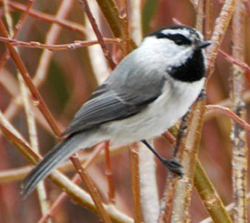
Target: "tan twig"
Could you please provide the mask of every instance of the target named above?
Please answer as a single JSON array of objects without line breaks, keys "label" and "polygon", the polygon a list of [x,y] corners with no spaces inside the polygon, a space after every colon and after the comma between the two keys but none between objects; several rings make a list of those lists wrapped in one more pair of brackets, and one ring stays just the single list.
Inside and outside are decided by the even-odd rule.
[{"label": "tan twig", "polygon": [[213,8],[213,0],[206,0],[205,3],[205,37],[206,39],[210,39],[211,38],[212,30],[212,26],[213,20],[212,22]]},{"label": "tan twig", "polygon": [[214,64],[221,44],[228,26],[233,14],[236,3],[236,0],[226,0],[222,8],[219,16],[216,20],[213,34],[211,39],[212,45],[208,48],[207,53],[207,59],[208,63],[207,76],[208,76],[207,81],[212,74],[214,70]]},{"label": "tan twig", "polygon": [[130,51],[130,44],[129,46],[130,41],[129,28],[128,13],[128,9],[127,0],[122,0],[121,5],[124,7],[120,10],[122,11],[121,15],[122,27],[122,41],[123,57],[125,57]]},{"label": "tan twig", "polygon": [[212,218],[214,223],[233,223],[233,222],[226,210],[222,201],[205,172],[201,165],[201,164],[198,159],[196,166],[194,182],[194,184],[199,194],[205,205],[207,210]]},{"label": "tan twig", "polygon": [[[25,112],[27,120],[27,124],[28,128],[30,143],[33,150],[38,153],[38,141],[35,121],[34,114],[31,109],[31,108],[28,89],[26,87],[23,79],[20,73],[18,71],[18,80],[22,98]],[[44,214],[48,211],[49,207],[49,205],[47,201],[47,196],[44,184],[43,182],[40,182],[37,187],[39,202],[41,209],[42,214]],[[13,36],[18,34],[18,32],[22,25],[33,3],[31,0],[29,4],[24,16],[23,15],[20,22],[19,20],[19,27],[15,30],[13,30],[13,28],[12,19],[7,10],[6,11],[5,16],[6,14],[6,19],[9,29],[10,36],[14,37]],[[4,55],[4,59],[8,57],[9,53],[6,49],[6,55]],[[46,222],[51,223],[51,219],[48,219]],[[5,2],[6,10],[8,7],[6,3]],[[3,61],[4,62],[7,60]]]},{"label": "tan twig", "polygon": [[106,46],[105,41],[104,43],[103,37],[97,25],[95,18],[93,16],[88,4],[87,0],[79,0],[79,2],[83,7],[84,10],[87,15],[92,26],[93,30],[94,31],[102,49],[105,56],[112,70],[114,69],[116,65],[112,59],[111,55],[109,51]]},{"label": "tan twig", "polygon": [[[247,172],[248,168],[248,150],[247,146],[246,133],[244,129],[239,125],[233,122],[231,138],[232,144],[232,173],[234,201],[235,202],[234,213],[234,223],[248,223],[247,212],[247,206],[246,197],[248,186],[248,176]],[[232,28],[232,55],[236,60],[244,61],[245,40],[246,28],[245,29],[246,21],[246,13],[244,5],[242,0],[239,0],[236,6],[235,13],[233,17]],[[232,74],[231,99],[233,103],[233,109],[237,116],[243,119],[246,119],[246,106],[242,96],[245,89],[244,84],[245,84],[244,71],[240,66],[232,65]]]},{"label": "tan twig", "polygon": [[[78,48],[90,46],[97,44],[99,44],[98,40],[80,41],[75,41],[74,43],[62,44],[45,44],[38,42],[33,41],[29,42],[19,41],[19,40],[2,37],[0,37],[0,42],[6,42],[10,43],[14,46],[25,47],[30,48],[45,49],[53,51],[64,50],[74,50]],[[104,42],[107,44],[119,44],[120,42],[121,41],[117,39],[105,38],[104,37]]]},{"label": "tan twig", "polygon": [[[25,82],[30,91],[34,101],[37,106],[47,121],[50,125],[56,135],[58,136],[60,135],[60,131],[56,124],[56,123],[51,113],[46,105],[44,100],[37,89],[34,85],[24,64],[21,58],[14,48],[10,43],[6,43],[6,45],[7,45],[11,55]],[[4,37],[9,38],[8,35],[7,31],[1,19],[0,21],[0,31]]]},{"label": "tan twig", "polygon": [[[39,223],[43,223],[51,216],[52,216],[55,211],[62,203],[68,196],[67,193],[63,192],[61,192],[61,193],[55,201],[54,201],[49,210],[47,214],[43,216],[42,217],[38,222]],[[87,169],[93,162],[97,157],[103,149],[103,144],[98,144],[100,145],[97,145],[92,154],[83,165],[83,168]],[[77,184],[80,182],[80,178],[79,174],[75,174],[71,181],[76,184]],[[79,160],[81,160],[80,158]]]},{"label": "tan twig", "polygon": [[[99,45],[95,45],[87,48],[91,66],[93,70],[98,83],[100,86],[109,75],[111,71],[108,64],[106,59],[102,52],[102,50]],[[101,22],[101,17],[100,10],[96,1],[89,1],[89,4],[98,23],[99,25]],[[97,38],[96,37],[95,33],[92,31],[86,33],[86,40],[89,40]],[[92,29],[91,26],[90,22],[86,22],[86,28],[90,30]],[[88,19],[86,15],[85,16],[86,21],[88,21]],[[107,38],[104,38],[105,43],[107,43],[105,39]]]},{"label": "tan twig", "polygon": [[197,13],[196,18],[196,23],[195,27],[202,33],[203,33],[203,29],[204,15],[204,11],[205,1],[198,1],[198,4],[196,9]]},{"label": "tan twig", "polygon": [[142,39],[142,14],[141,16],[142,12],[141,13],[142,2],[139,0],[133,0],[131,1],[130,2],[131,6],[130,11],[130,18],[129,23],[130,25],[131,35],[136,44],[137,45],[139,45],[141,43]]},{"label": "tan twig", "polygon": [[[168,209],[169,203],[164,203],[166,206],[162,209],[159,222],[170,222],[165,218],[172,214],[171,218],[171,222],[183,222],[188,219],[188,209],[190,201],[190,196],[192,189],[192,182],[194,174],[196,156],[200,141],[203,118],[205,113],[205,98],[204,98],[197,101],[193,106],[191,112],[191,117],[188,123],[188,130],[181,140],[180,145],[181,149],[179,151],[185,154],[181,160],[185,170],[183,178],[177,182],[177,186],[173,203],[173,209]],[[214,62],[216,58],[218,52],[219,46],[224,36],[230,20],[232,16],[236,2],[235,0],[227,0],[223,6],[219,17],[217,20],[216,24],[212,38],[212,46],[208,50],[208,64],[207,75],[211,76],[214,66]],[[165,200],[168,200],[165,196]],[[191,151],[188,149],[192,148]]]},{"label": "tan twig", "polygon": [[121,22],[119,12],[115,1],[113,0],[96,0],[106,19],[115,37],[120,38],[121,38]]},{"label": "tan twig", "polygon": [[[69,179],[59,172],[60,171],[55,170],[52,174],[49,175],[49,179],[53,181],[57,185],[61,188],[77,202],[92,211],[97,213],[97,209],[90,196],[76,185],[69,180]],[[32,150],[30,148],[29,144],[23,140],[21,135],[11,126],[0,112],[0,128],[2,132],[9,141],[26,156],[26,158],[35,164],[42,158]],[[108,206],[104,205],[106,211],[114,223],[133,223],[132,219],[120,212],[114,207],[111,210]]]},{"label": "tan twig", "polygon": [[[235,204],[233,203],[230,204],[226,206],[226,210],[230,215],[233,214]],[[214,223],[214,221],[210,218],[212,217],[209,217],[205,219],[198,223]],[[249,203],[250,201],[250,193],[248,193],[246,197],[247,202]]]},{"label": "tan twig", "polygon": [[[48,72],[48,68],[52,59],[53,53],[53,52],[47,50],[43,50],[39,60],[39,62],[35,75],[33,79],[34,83],[36,86],[40,86],[45,80],[47,76]],[[45,40],[45,43],[50,45],[54,44],[57,40],[61,31],[61,27],[56,24],[52,24],[50,28],[47,33]],[[70,11],[70,10],[73,6],[74,0],[70,0],[66,1],[66,0],[61,3],[59,8],[55,16],[58,20],[60,20],[66,18]]]},{"label": "tan twig", "polygon": [[[151,223],[156,223],[159,215],[159,208],[160,208],[157,183],[157,168],[154,155],[153,154],[144,144],[141,143],[137,146],[139,146],[139,164],[140,192],[141,206],[142,210],[141,210],[143,217],[144,222]],[[147,141],[153,145],[153,140],[149,140]]]},{"label": "tan twig", "polygon": [[82,167],[76,154],[71,157],[71,161],[72,161],[76,169],[82,180],[87,187],[90,194],[97,208],[99,214],[102,219],[105,223],[112,223],[110,218],[105,209],[102,203],[101,198],[93,182],[87,173],[85,169],[85,168]]},{"label": "tan twig", "polygon": [[[36,18],[47,22],[54,23],[60,26],[74,31],[75,32],[82,34],[80,35],[85,35],[86,29],[82,26],[78,24],[67,20],[62,18],[60,19],[59,19],[54,16],[39,11],[34,9],[31,9],[28,14]],[[23,12],[26,12],[27,8],[28,7],[24,5],[16,2],[10,1],[12,2],[8,2],[8,4],[10,7]],[[0,0],[1,3],[4,0]]]},{"label": "tan twig", "polygon": [[199,9],[198,8],[199,0],[190,0],[190,1],[192,4],[195,10]]},{"label": "tan twig", "polygon": [[[27,4],[26,9],[19,20],[18,21],[18,22],[15,27],[15,29],[13,33],[12,38],[16,38],[24,22],[30,11],[32,6],[33,6],[33,0],[29,0]],[[0,73],[2,69],[3,68],[6,61],[8,60],[9,56],[9,52],[7,49],[0,59]],[[6,2],[6,4],[10,3],[8,2],[10,1]]]},{"label": "tan twig", "polygon": [[137,223],[141,223],[142,221],[142,215],[141,202],[140,193],[141,195],[140,188],[140,183],[139,164],[139,149],[137,144],[134,144],[130,146],[129,154],[130,152],[130,160],[131,178],[132,190],[133,198],[134,222]]},{"label": "tan twig", "polygon": [[106,170],[105,168],[105,173],[107,177],[108,185],[108,195],[109,203],[111,204],[115,204],[115,188],[112,173],[112,167],[111,163],[110,154],[109,142],[105,142],[105,164]]}]

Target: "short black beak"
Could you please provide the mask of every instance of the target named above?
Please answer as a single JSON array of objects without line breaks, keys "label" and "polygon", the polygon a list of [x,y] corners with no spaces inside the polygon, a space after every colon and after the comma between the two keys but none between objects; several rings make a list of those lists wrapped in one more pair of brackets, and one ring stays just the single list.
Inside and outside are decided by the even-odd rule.
[{"label": "short black beak", "polygon": [[204,42],[200,42],[196,45],[196,49],[202,49],[207,47],[212,44],[211,43],[210,41],[202,41]]}]

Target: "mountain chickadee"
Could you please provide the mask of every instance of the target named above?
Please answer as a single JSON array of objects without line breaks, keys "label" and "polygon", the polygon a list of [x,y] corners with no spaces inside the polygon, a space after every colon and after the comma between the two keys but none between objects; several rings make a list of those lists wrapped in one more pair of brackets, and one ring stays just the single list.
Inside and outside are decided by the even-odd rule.
[{"label": "mountain chickadee", "polygon": [[[24,197],[31,193],[39,182],[45,178],[60,162],[68,158],[80,149],[88,148],[104,141],[110,141],[111,147],[116,147],[140,141],[149,146],[144,139],[152,138],[161,134],[176,123],[178,119],[185,115],[190,107],[197,98],[203,87],[205,78],[204,76],[206,67],[203,49],[212,43],[203,40],[203,36],[195,29],[184,26],[175,26],[162,29],[146,37],[138,48],[125,57],[102,85],[93,93],[91,97],[80,109],[76,114],[73,121],[62,135],[68,138],[56,145],[34,169],[29,174],[26,178],[23,184],[23,195]],[[176,166],[178,169],[178,162]]]}]

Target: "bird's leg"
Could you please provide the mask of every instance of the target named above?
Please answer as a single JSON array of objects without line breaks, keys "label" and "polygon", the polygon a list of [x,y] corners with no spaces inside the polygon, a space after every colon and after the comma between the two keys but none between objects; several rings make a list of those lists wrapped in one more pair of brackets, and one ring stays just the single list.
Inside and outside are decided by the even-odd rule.
[{"label": "bird's leg", "polygon": [[168,170],[180,176],[183,176],[183,174],[181,170],[180,170],[182,167],[183,166],[174,159],[168,160],[167,160],[162,157],[159,153],[155,151],[151,145],[144,139],[140,141],[142,142],[142,143],[152,151],[155,156],[159,159]]}]

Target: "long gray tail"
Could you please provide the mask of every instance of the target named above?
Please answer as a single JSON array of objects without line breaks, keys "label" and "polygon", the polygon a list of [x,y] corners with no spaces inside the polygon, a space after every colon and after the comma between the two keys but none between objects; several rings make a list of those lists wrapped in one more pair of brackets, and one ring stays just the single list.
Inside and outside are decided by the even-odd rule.
[{"label": "long gray tail", "polygon": [[93,136],[90,136],[92,132],[88,131],[84,131],[74,135],[70,136],[60,143],[55,146],[38,164],[28,175],[25,179],[21,187],[22,187],[22,194],[24,198],[28,196],[35,188],[38,183],[42,180],[62,161],[68,158],[81,148],[85,148],[95,145]]}]

